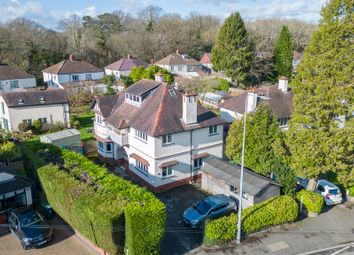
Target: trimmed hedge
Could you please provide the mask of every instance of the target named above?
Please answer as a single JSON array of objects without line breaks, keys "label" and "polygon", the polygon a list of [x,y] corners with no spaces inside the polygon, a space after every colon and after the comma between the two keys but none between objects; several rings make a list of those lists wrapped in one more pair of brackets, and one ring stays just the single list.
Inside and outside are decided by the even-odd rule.
[{"label": "trimmed hedge", "polygon": [[[295,200],[291,196],[278,196],[265,201],[261,203],[247,208],[242,211],[242,233],[249,234],[273,226],[295,221],[298,217],[298,206]],[[230,216],[226,216],[212,221],[208,221],[205,228],[204,245],[208,246],[221,245],[225,244],[236,238],[237,220],[237,214],[231,214]]]},{"label": "trimmed hedge", "polygon": [[297,193],[297,198],[299,202],[302,200],[304,206],[308,212],[319,213],[321,212],[324,205],[324,199],[320,194],[313,191],[307,190],[301,190],[301,191]]},{"label": "trimmed hedge", "polygon": [[[40,180],[50,203],[56,212],[78,231],[93,242],[111,254],[123,254],[125,249],[131,254],[159,254],[159,244],[164,234],[164,226],[166,217],[165,206],[152,193],[117,176],[109,173],[106,168],[95,164],[82,155],[71,151],[61,150],[61,157],[62,161],[58,166],[54,165],[42,167],[39,171]],[[37,158],[32,151],[32,156],[26,158]]]},{"label": "trimmed hedge", "polygon": [[354,186],[353,186],[348,189],[349,191],[349,196],[354,197]]}]

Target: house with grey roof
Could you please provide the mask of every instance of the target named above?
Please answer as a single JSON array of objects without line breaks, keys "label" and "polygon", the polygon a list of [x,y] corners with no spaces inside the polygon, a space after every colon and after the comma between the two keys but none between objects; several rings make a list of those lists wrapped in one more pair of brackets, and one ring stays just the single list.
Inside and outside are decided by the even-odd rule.
[{"label": "house with grey roof", "polygon": [[95,112],[94,131],[97,141],[99,158],[105,161],[110,161],[124,166],[126,173],[154,191],[160,191],[187,183],[200,177],[200,170],[204,160],[210,156],[223,157],[223,126],[225,122],[213,113],[198,104],[196,94],[192,92],[182,93],[171,85],[164,83],[158,76],[155,80],[143,79],[131,86],[126,90],[115,96],[96,97],[91,107],[92,111]]},{"label": "house with grey roof", "polygon": [[[224,194],[233,197],[239,201],[240,195],[240,177],[241,169],[240,165],[232,164],[227,161],[211,157],[204,161],[204,164],[201,169],[202,175],[201,188],[211,194]],[[280,195],[281,185],[262,175],[256,173],[250,169],[244,167],[243,184],[243,189],[242,200],[244,208],[248,207],[266,200],[272,197]]]},{"label": "house with grey roof", "polygon": [[111,75],[111,74],[115,76],[118,81],[122,75],[127,76],[129,75],[132,68],[141,66],[146,68],[148,65],[146,62],[140,59],[134,58],[129,53],[128,56],[121,59],[115,62],[110,64],[104,68],[106,76],[107,75]]},{"label": "house with grey roof", "polygon": [[0,128],[9,132],[14,131],[18,131],[18,127],[20,123],[26,122],[31,125],[35,119],[41,121],[44,126],[54,124],[59,122],[65,126],[69,126],[69,100],[65,90],[57,89],[48,89],[46,90],[34,90],[11,92],[5,92],[0,94]]},{"label": "house with grey roof", "polygon": [[6,64],[1,64],[0,62],[0,92],[19,91],[24,90],[28,88],[31,88],[36,87],[36,80],[35,76],[29,74],[22,70],[17,67],[8,65]]},{"label": "house with grey roof", "polygon": [[279,127],[286,130],[293,111],[292,98],[293,100],[293,93],[291,89],[288,85],[288,79],[285,77],[280,77],[278,84],[270,86],[265,86],[257,88],[252,91],[245,91],[239,95],[231,97],[223,102],[219,105],[221,118],[230,123],[237,119],[241,119],[245,112],[248,113],[255,111],[258,105],[261,103],[268,105],[270,109],[272,115],[277,119],[279,123]]},{"label": "house with grey roof", "polygon": [[176,52],[169,55],[161,59],[155,63],[157,65],[168,70],[169,71],[173,74],[182,76],[193,77],[198,77],[199,75],[197,71],[201,69],[202,65],[201,63],[193,58],[192,58],[186,54],[181,54],[177,48]]},{"label": "house with grey roof", "polygon": [[50,87],[58,88],[62,89],[75,87],[76,88],[82,88],[80,89],[75,89],[74,92],[80,92],[85,90],[92,91],[92,86],[100,87],[105,87],[101,81],[104,75],[104,71],[101,69],[85,61],[81,60],[75,59],[74,55],[70,55],[70,58],[62,61],[43,70],[43,79],[47,84]]}]

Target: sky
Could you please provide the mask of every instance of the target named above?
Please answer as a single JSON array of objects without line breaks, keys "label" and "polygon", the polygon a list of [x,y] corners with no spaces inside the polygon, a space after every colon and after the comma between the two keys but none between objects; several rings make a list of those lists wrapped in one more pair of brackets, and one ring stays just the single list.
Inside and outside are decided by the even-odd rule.
[{"label": "sky", "polygon": [[81,16],[89,15],[94,16],[106,12],[111,12],[117,10],[121,10],[135,15],[140,10],[149,5],[155,5],[161,7],[165,13],[178,13],[183,17],[187,16],[191,12],[215,15],[224,20],[230,13],[237,11],[240,12],[241,16],[247,21],[270,18],[291,19],[298,19],[307,22],[316,24],[320,17],[319,13],[326,0],[29,0],[0,0],[0,22],[4,23],[12,19],[19,17],[25,17],[36,21],[47,27],[55,29],[59,21],[68,17],[74,14]]}]

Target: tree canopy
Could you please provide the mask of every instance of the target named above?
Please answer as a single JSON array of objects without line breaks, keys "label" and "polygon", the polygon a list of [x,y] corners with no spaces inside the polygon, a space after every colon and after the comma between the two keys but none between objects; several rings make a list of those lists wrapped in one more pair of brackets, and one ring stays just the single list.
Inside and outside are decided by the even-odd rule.
[{"label": "tree canopy", "polygon": [[135,67],[131,69],[129,76],[131,79],[133,83],[134,83],[144,78],[147,79],[154,80],[155,78],[155,74],[160,73],[163,77],[164,81],[170,84],[174,81],[174,78],[172,74],[167,70],[156,65],[152,65],[147,68],[145,68],[142,66]]},{"label": "tree canopy", "polygon": [[274,64],[277,77],[278,76],[284,76],[288,78],[289,79],[291,79],[292,75],[292,65],[293,55],[294,45],[293,41],[292,36],[287,26],[283,26],[280,32],[278,39],[275,44],[274,55]]},{"label": "tree canopy", "polygon": [[227,75],[231,77],[231,79],[237,82],[238,84],[246,79],[251,66],[251,62],[253,54],[249,41],[246,28],[244,23],[239,13],[238,12],[232,14],[226,19],[219,32],[216,38],[215,45],[212,50],[212,58],[213,68],[217,71],[221,70],[225,71]]},{"label": "tree canopy", "polygon": [[106,86],[106,90],[105,95],[115,95],[117,93],[113,87],[114,84],[116,80],[115,76],[112,74],[110,75],[105,75],[103,78],[103,82]]},{"label": "tree canopy", "polygon": [[15,157],[18,153],[17,147],[16,147],[15,143],[11,142],[5,142],[1,144],[0,145],[0,161],[5,162],[7,165],[9,161],[10,160]]},{"label": "tree canopy", "polygon": [[335,172],[343,185],[348,186],[354,186],[354,126],[353,122],[354,98],[354,83],[353,79],[354,67],[354,59],[353,36],[354,27],[353,4],[351,0],[332,0],[321,10],[322,17],[319,28],[314,34],[305,52],[304,57],[298,68],[298,73],[291,85],[294,93],[294,112],[290,123],[287,141],[291,155],[290,159],[291,167],[298,175],[314,179],[318,178],[322,173]]}]

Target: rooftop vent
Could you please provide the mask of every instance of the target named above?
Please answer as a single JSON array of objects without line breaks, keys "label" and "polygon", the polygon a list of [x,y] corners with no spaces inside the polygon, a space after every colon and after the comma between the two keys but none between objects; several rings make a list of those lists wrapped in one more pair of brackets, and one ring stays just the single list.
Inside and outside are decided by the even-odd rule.
[{"label": "rooftop vent", "polygon": [[22,98],[18,98],[17,101],[17,103],[20,105],[24,104],[24,98],[20,97]]}]

